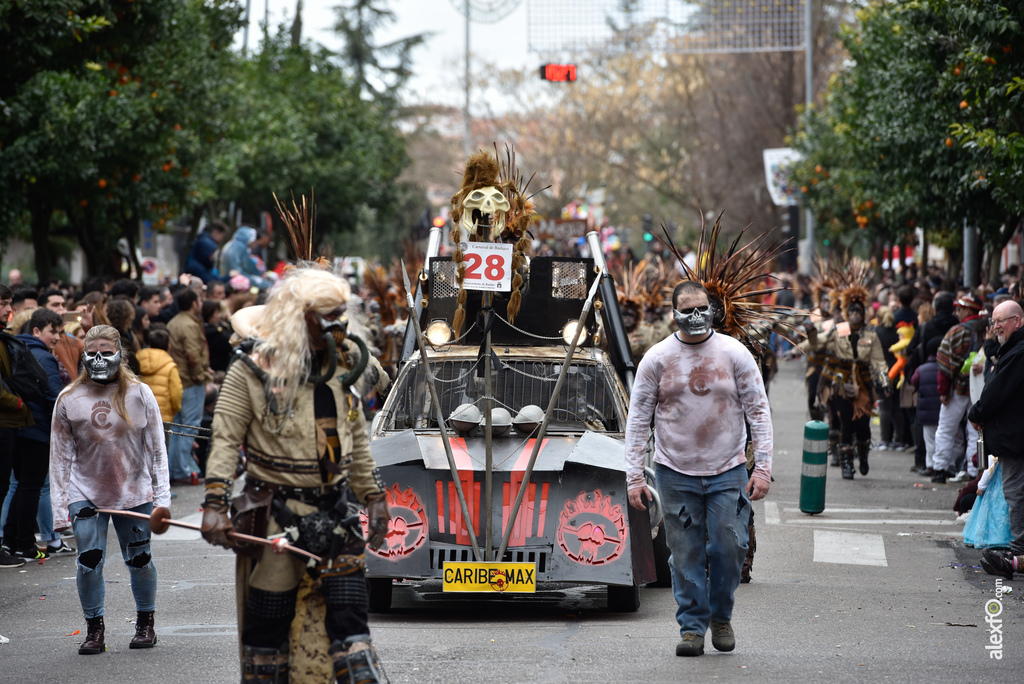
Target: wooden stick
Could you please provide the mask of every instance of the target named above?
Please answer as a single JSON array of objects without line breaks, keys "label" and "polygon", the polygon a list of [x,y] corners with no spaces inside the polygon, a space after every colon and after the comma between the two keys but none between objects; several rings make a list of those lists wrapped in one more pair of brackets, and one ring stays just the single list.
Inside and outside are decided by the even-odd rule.
[{"label": "wooden stick", "polygon": [[[271,540],[232,531],[227,533],[231,537],[244,541],[272,547],[278,552],[285,551],[310,558],[319,563],[323,560],[316,555],[292,545],[283,537]],[[139,512],[108,509],[96,509],[101,513],[150,521],[150,516]],[[201,526],[168,518],[162,520],[171,525],[202,532]]]}]

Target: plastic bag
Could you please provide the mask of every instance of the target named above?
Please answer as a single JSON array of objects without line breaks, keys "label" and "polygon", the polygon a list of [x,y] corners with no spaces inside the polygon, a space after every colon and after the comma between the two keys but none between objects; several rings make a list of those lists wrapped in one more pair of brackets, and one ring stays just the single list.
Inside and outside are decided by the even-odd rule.
[{"label": "plastic bag", "polygon": [[973,352],[969,358],[969,364],[965,363],[966,370],[962,371],[969,377],[969,391],[972,404],[979,401],[985,384],[985,377],[984,372],[975,374],[971,366],[979,364],[983,370],[987,362],[983,348],[974,354]]},{"label": "plastic bag", "polygon": [[984,492],[977,497],[963,532],[964,543],[979,548],[1008,548],[1012,539],[1009,520],[1009,509],[1003,492],[1001,464],[997,464]]}]

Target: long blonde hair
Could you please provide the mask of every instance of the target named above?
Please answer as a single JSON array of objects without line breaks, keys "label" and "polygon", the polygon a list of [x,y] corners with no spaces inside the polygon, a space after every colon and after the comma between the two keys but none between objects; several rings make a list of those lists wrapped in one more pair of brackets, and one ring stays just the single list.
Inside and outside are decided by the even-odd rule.
[{"label": "long blonde hair", "polygon": [[347,281],[333,273],[315,268],[295,268],[272,291],[267,300],[266,308],[257,326],[257,331],[261,341],[254,347],[268,368],[269,389],[279,392],[279,407],[286,408],[292,407],[299,388],[312,371],[313,358],[306,318],[307,311],[326,314],[348,301],[351,290]]},{"label": "long blonde hair", "polygon": [[[107,340],[113,343],[117,351],[122,353],[122,361],[118,371],[117,385],[112,398],[113,407],[119,416],[128,423],[130,427],[135,428],[127,412],[125,398],[130,385],[141,382],[128,366],[125,351],[122,347],[120,334],[115,327],[107,325],[94,325],[86,334],[84,340],[84,347],[88,349],[89,343],[95,340]],[[61,395],[60,401],[75,388],[83,383],[90,376],[83,370]]]}]

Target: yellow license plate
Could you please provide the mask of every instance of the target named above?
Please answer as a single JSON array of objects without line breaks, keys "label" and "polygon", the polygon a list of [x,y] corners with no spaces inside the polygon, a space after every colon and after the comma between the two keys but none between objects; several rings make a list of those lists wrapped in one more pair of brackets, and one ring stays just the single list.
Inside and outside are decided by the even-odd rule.
[{"label": "yellow license plate", "polygon": [[443,573],[443,592],[488,592],[511,593],[533,593],[536,589],[536,563],[480,562],[445,562]]}]

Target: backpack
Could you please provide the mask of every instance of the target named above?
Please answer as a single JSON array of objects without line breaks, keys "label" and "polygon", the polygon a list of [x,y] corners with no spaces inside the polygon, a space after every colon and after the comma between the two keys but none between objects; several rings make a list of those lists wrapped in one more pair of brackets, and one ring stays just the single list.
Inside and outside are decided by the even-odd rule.
[{"label": "backpack", "polygon": [[11,376],[3,379],[5,385],[25,402],[44,402],[48,386],[48,378],[47,374],[26,343],[8,334],[3,334],[1,343],[5,345],[9,353],[11,361]]}]

